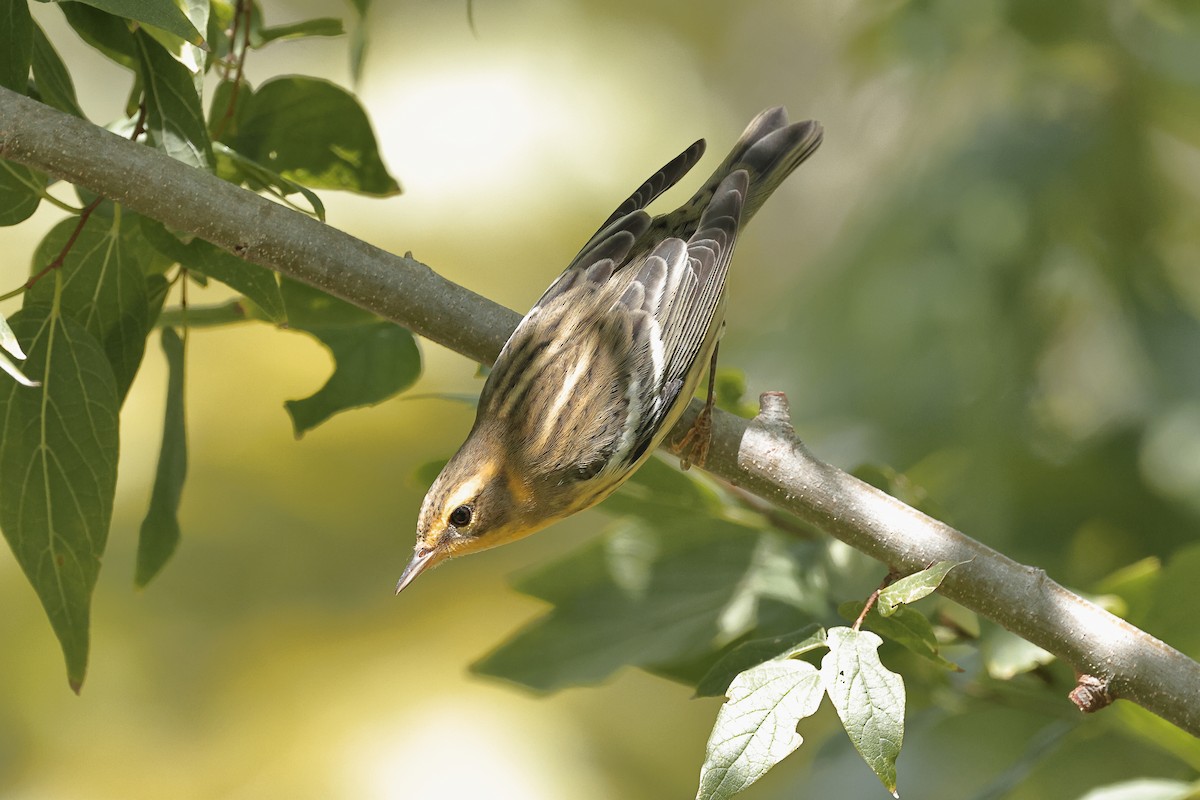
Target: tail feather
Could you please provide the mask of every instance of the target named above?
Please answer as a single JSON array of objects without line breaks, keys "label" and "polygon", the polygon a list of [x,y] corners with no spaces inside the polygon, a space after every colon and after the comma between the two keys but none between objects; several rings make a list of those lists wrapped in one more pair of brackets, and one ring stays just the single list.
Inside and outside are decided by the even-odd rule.
[{"label": "tail feather", "polygon": [[739,169],[745,169],[749,177],[749,192],[742,210],[742,226],[748,221],[786,177],[814,152],[822,141],[823,129],[816,121],[805,121],[789,124],[786,112],[781,106],[762,111],[748,126],[723,163],[715,171],[705,187],[715,187],[727,175]]}]

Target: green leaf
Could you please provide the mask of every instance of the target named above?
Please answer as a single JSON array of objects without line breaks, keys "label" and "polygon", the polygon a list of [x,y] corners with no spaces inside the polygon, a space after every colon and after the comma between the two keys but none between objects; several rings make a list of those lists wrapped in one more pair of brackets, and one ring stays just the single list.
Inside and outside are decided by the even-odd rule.
[{"label": "green leaf", "polygon": [[[117,17],[143,23],[171,33],[195,45],[202,45],[205,39],[180,8],[171,0],[77,0],[82,3]],[[65,0],[53,0],[59,4]],[[66,3],[65,9],[74,3]],[[43,3],[52,0],[38,0]]]},{"label": "green leaf", "polygon": [[45,184],[39,174],[23,165],[0,159],[0,226],[9,226],[18,224],[29,218],[36,210],[42,198],[38,187]]},{"label": "green leaf", "polygon": [[742,791],[760,778],[772,767],[796,749],[804,739],[795,731],[799,721],[815,713],[824,693],[820,672],[806,661],[780,660],[760,664],[738,675],[729,687],[729,700],[721,708],[707,745],[705,761],[701,770],[697,800],[724,800]]},{"label": "green leaf", "polygon": [[825,645],[825,629],[813,624],[788,634],[752,640],[741,644],[731,650],[715,663],[697,684],[694,697],[711,697],[724,695],[735,677],[752,666],[776,659],[793,657]]},{"label": "green leaf", "polygon": [[338,189],[379,196],[398,194],[401,189],[383,165],[369,120],[354,96],[333,84],[319,79],[293,76],[273,79],[261,85],[249,100],[233,148],[243,156],[290,180],[314,188]]},{"label": "green leaf", "polygon": [[214,159],[197,87],[192,75],[186,67],[174,59],[145,33],[139,31],[135,38],[147,109],[147,134],[151,144],[179,161],[201,169],[209,170],[213,169]]},{"label": "green leaf", "polygon": [[32,68],[37,90],[41,101],[66,113],[72,114],[82,119],[85,115],[78,103],[76,92],[70,74],[61,58],[40,27],[35,24],[34,28]]},{"label": "green leaf", "polygon": [[[202,90],[202,77],[206,60],[207,44],[190,40],[177,34],[152,25],[144,25],[143,30],[152,38],[175,60],[196,77],[196,89],[198,93]],[[178,0],[187,19],[197,31],[207,30],[210,7],[210,0]]]},{"label": "green leaf", "polygon": [[351,58],[351,74],[353,82],[357,86],[360,82],[368,45],[366,18],[369,6],[369,0],[351,0],[351,4],[355,7],[358,17],[351,38],[350,54]]},{"label": "green leaf", "polygon": [[[220,163],[221,155],[231,161],[234,152],[227,147],[222,147],[220,143],[231,141],[236,137],[244,113],[248,98],[252,97],[253,89],[247,80],[236,82],[224,79],[219,81],[213,92],[209,109],[208,127],[214,142],[214,151],[218,158],[217,167],[217,174],[224,179],[233,181],[236,177],[235,164],[225,166]],[[226,174],[225,169],[234,170],[231,174]]]},{"label": "green leaf", "polygon": [[756,552],[768,534],[755,534],[733,523],[677,513],[651,525],[628,519],[617,522],[606,534],[572,554],[520,578],[517,590],[551,603],[555,608],[530,624],[472,666],[472,671],[509,680],[541,692],[599,682],[624,665],[643,666],[683,660],[709,652],[714,644],[723,645],[750,631],[753,621],[753,595],[746,604],[740,585],[754,585]]},{"label": "green leaf", "polygon": [[[865,627],[919,655],[953,671],[962,671],[958,665],[940,656],[940,646],[931,623],[920,611],[906,607],[900,607],[890,616],[884,617],[874,608],[869,612],[864,621]],[[860,600],[839,606],[839,614],[849,619],[856,619],[861,612],[863,604]]]},{"label": "green leaf", "polygon": [[334,371],[324,386],[309,398],[286,401],[285,406],[293,421],[295,435],[299,437],[336,413],[352,408],[378,404],[414,384],[421,372],[421,357],[415,338],[410,331],[366,313],[352,305],[299,282],[288,280],[282,283],[290,327],[309,333],[328,348],[335,361]]},{"label": "green leaf", "polygon": [[1200,569],[1200,544],[1192,544],[1173,553],[1153,587],[1145,622],[1149,630],[1192,658],[1200,658],[1200,631],[1196,623],[1196,600],[1195,577]]},{"label": "green leaf", "polygon": [[889,792],[897,796],[895,762],[903,743],[905,690],[902,678],[882,666],[877,651],[883,640],[873,633],[841,627],[828,630],[829,653],[822,660],[821,675],[825,688],[852,743]]},{"label": "green leaf", "polygon": [[883,589],[878,596],[877,607],[880,614],[885,617],[890,616],[896,609],[905,604],[910,604],[934,592],[940,585],[950,570],[964,562],[941,561],[927,568],[907,576],[896,581]]},{"label": "green leaf", "polygon": [[27,92],[33,48],[33,23],[26,0],[0,0],[0,86],[23,95]]},{"label": "green leaf", "polygon": [[[140,365],[150,324],[146,280],[140,264],[145,254],[128,247],[121,234],[121,216],[119,211],[107,220],[98,209],[83,227],[62,263],[61,309],[63,314],[80,322],[103,347],[111,363],[119,398],[123,399]],[[35,251],[33,268],[35,272],[54,260],[68,243],[78,224],[78,219],[71,218],[61,222],[50,231]],[[26,303],[50,304],[54,298],[55,282],[49,274],[26,292]]]},{"label": "green leaf", "polygon": [[107,537],[116,483],[118,444],[118,398],[115,381],[104,351],[84,327],[48,306],[27,305],[10,320],[18,338],[30,342],[28,368],[43,384],[38,390],[0,384],[0,526],[19,564],[38,594],[63,649],[70,686],[78,692],[85,676],[88,656],[90,601]]},{"label": "green leaf", "polygon": [[[70,25],[84,41],[116,63],[132,70],[136,70],[137,56],[133,35],[127,22],[123,19],[79,2],[56,2]],[[38,0],[43,3],[49,0]]]},{"label": "green leaf", "polygon": [[[217,171],[219,176],[231,182],[244,184],[255,192],[266,192],[276,197],[295,209],[313,216],[321,221],[325,221],[325,209],[322,201],[313,191],[268,169],[260,164],[242,156],[235,151],[219,143],[214,148],[217,158]],[[302,195],[309,204],[311,210],[305,209],[287,199],[290,195],[298,193]]]},{"label": "green leaf", "polygon": [[278,40],[312,37],[331,37],[342,36],[345,32],[342,20],[335,18],[316,18],[289,24],[262,28],[258,31],[257,42],[251,42],[256,47]]},{"label": "green leaf", "polygon": [[[730,368],[718,368],[714,388],[714,397],[715,405],[721,409],[745,418],[753,418],[757,413],[758,409],[756,404],[744,400],[747,389],[745,376],[742,371]],[[702,384],[699,393],[702,399],[706,396],[707,384]]]},{"label": "green leaf", "polygon": [[221,282],[241,293],[258,306],[265,318],[274,323],[281,323],[288,317],[276,273],[263,267],[243,260],[201,239],[192,239],[184,243],[159,222],[143,217],[140,221],[141,230],[147,240],[156,250],[191,270]]},{"label": "green leaf", "polygon": [[140,588],[145,587],[158,573],[175,551],[181,534],[177,515],[187,470],[187,448],[185,418],[184,342],[174,330],[168,327],[162,329],[162,345],[168,364],[168,383],[163,434],[157,470],[147,515],[140,528],[135,577],[135,585]]}]

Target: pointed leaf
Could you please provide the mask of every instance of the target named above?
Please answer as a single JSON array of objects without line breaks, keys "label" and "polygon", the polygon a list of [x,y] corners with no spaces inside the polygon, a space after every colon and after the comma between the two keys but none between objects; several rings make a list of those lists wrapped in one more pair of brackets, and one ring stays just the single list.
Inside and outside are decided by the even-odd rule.
[{"label": "pointed leaf", "polygon": [[45,183],[39,174],[20,164],[0,159],[0,226],[9,226],[18,224],[29,218],[36,210],[42,198],[37,188]]},{"label": "pointed leaf", "polygon": [[32,67],[37,90],[42,102],[60,110],[81,118],[85,117],[77,99],[75,88],[69,72],[61,58],[40,27],[34,24],[34,43]]},{"label": "pointed leaf", "polygon": [[[146,25],[142,28],[152,38],[174,59],[198,79],[197,90],[201,90],[201,80],[207,57],[208,45],[190,40],[177,34],[153,25]],[[178,0],[182,11],[197,31],[207,31],[211,0]]]},{"label": "pointed leaf", "polygon": [[825,630],[816,625],[810,625],[788,634],[749,641],[737,646],[715,663],[696,686],[695,697],[709,697],[725,695],[733,679],[752,666],[771,660],[792,657],[823,646],[825,641]]},{"label": "pointed leaf", "polygon": [[897,798],[895,762],[902,746],[904,725],[905,688],[901,677],[883,667],[876,652],[883,641],[874,633],[843,628],[833,628],[828,631],[829,653],[822,659],[821,676],[826,690],[853,744],[887,789]]},{"label": "pointed leaf", "polygon": [[132,70],[137,69],[137,54],[133,35],[126,20],[85,4],[74,2],[56,2],[74,31],[88,44],[116,63]]},{"label": "pointed leaf", "polygon": [[273,79],[261,85],[249,100],[240,124],[234,148],[241,155],[292,181],[314,188],[342,189],[370,195],[385,196],[399,193],[400,187],[383,165],[369,120],[354,96],[333,84],[319,79],[293,76]]},{"label": "pointed leaf", "polygon": [[135,585],[140,588],[145,587],[158,573],[177,548],[181,533],[177,515],[187,470],[187,447],[185,417],[184,343],[174,329],[168,327],[162,329],[162,345],[168,364],[168,385],[162,442],[148,513],[140,528],[135,577]]},{"label": "pointed leaf", "polygon": [[[171,0],[78,0],[82,3],[117,17],[144,23],[171,33],[195,45],[204,44],[204,38],[180,8]],[[44,3],[51,0],[39,0]],[[57,3],[64,0],[52,0]]]},{"label": "pointed leaf", "polygon": [[877,606],[881,615],[887,617],[902,605],[912,603],[934,592],[939,586],[951,569],[966,562],[941,561],[927,568],[898,580],[883,589],[878,596]]},{"label": "pointed leaf", "polygon": [[118,448],[118,398],[113,374],[103,350],[83,326],[47,306],[27,305],[10,320],[17,336],[30,343],[27,369],[43,383],[38,390],[0,384],[0,527],[22,569],[40,598],[63,649],[70,685],[78,692],[85,675],[88,655],[90,602],[108,533],[115,490]]},{"label": "pointed leaf", "polygon": [[30,15],[26,0],[0,0],[0,86],[24,95],[27,90],[32,58],[34,24]]},{"label": "pointed leaf", "polygon": [[[99,211],[89,219],[72,245],[61,267],[62,277],[61,307],[63,313],[81,323],[104,346],[117,381],[118,396],[123,399],[140,365],[149,328],[148,298],[145,278],[140,264],[144,254],[128,246],[121,234],[121,216],[118,212],[106,219]],[[33,267],[36,272],[56,258],[74,233],[78,220],[71,217],[51,229],[35,251]],[[26,292],[26,302],[49,304],[53,301],[55,286],[54,276],[46,276]]]},{"label": "pointed leaf", "polygon": [[824,692],[819,671],[806,661],[778,660],[760,664],[738,675],[729,687],[727,702],[721,707],[706,749],[705,761],[701,770],[697,800],[723,800],[740,792],[762,777],[768,770],[796,749],[804,741],[796,730],[798,722],[816,712]]},{"label": "pointed leaf", "polygon": [[134,38],[139,59],[139,72],[144,86],[147,111],[147,132],[150,143],[179,161],[201,169],[209,170],[213,169],[214,159],[196,83],[188,69],[173,58],[145,32],[139,31]]}]

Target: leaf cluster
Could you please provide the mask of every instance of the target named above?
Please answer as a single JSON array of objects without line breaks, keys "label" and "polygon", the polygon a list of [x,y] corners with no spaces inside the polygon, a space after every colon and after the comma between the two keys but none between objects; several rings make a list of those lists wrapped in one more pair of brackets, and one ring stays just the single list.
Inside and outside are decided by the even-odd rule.
[{"label": "leaf cluster", "polygon": [[[412,385],[421,371],[421,356],[412,333],[314,288],[301,284],[81,190],[72,198],[47,177],[20,165],[0,161],[0,225],[18,225],[47,201],[68,213],[37,246],[28,281],[5,296],[21,298],[21,309],[0,322],[0,364],[15,380],[0,387],[0,528],[38,595],[63,649],[69,682],[78,691],[85,676],[89,645],[90,603],[109,533],[120,443],[118,414],[157,328],[168,366],[167,403],[157,473],[138,542],[135,583],[145,587],[169,560],[181,536],[177,513],[187,472],[185,377],[187,331],[192,327],[254,320],[301,332],[319,341],[334,356],[334,373],[312,396],[286,402],[297,437],[343,410],[378,403]],[[244,62],[255,51],[283,40],[343,34],[342,22],[324,17],[276,27],[267,26],[257,2],[94,1],[53,3],[82,40],[134,75],[129,101],[105,126],[187,163],[323,219],[324,208],[314,189],[335,189],[376,196],[395,194],[401,189],[383,164],[369,120],[352,93],[321,78],[292,75],[253,86],[244,78]],[[83,118],[69,70],[23,0],[3,0],[0,4],[0,84]],[[234,300],[212,307],[188,306],[188,288],[216,281],[234,292]],[[163,308],[172,295],[179,305]]]}]

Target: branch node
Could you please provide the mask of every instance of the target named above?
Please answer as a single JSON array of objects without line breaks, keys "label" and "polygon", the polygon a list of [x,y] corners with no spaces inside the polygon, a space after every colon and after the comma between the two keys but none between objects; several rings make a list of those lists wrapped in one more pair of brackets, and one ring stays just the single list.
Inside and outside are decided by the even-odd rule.
[{"label": "branch node", "polygon": [[1088,674],[1081,674],[1078,678],[1076,686],[1068,695],[1070,700],[1084,713],[1093,713],[1106,707],[1112,703],[1115,698],[1111,694],[1110,680],[1101,678]]},{"label": "branch node", "polygon": [[790,427],[790,412],[788,400],[784,392],[772,391],[760,393],[760,409],[757,419],[760,423],[777,425],[782,424]]}]

